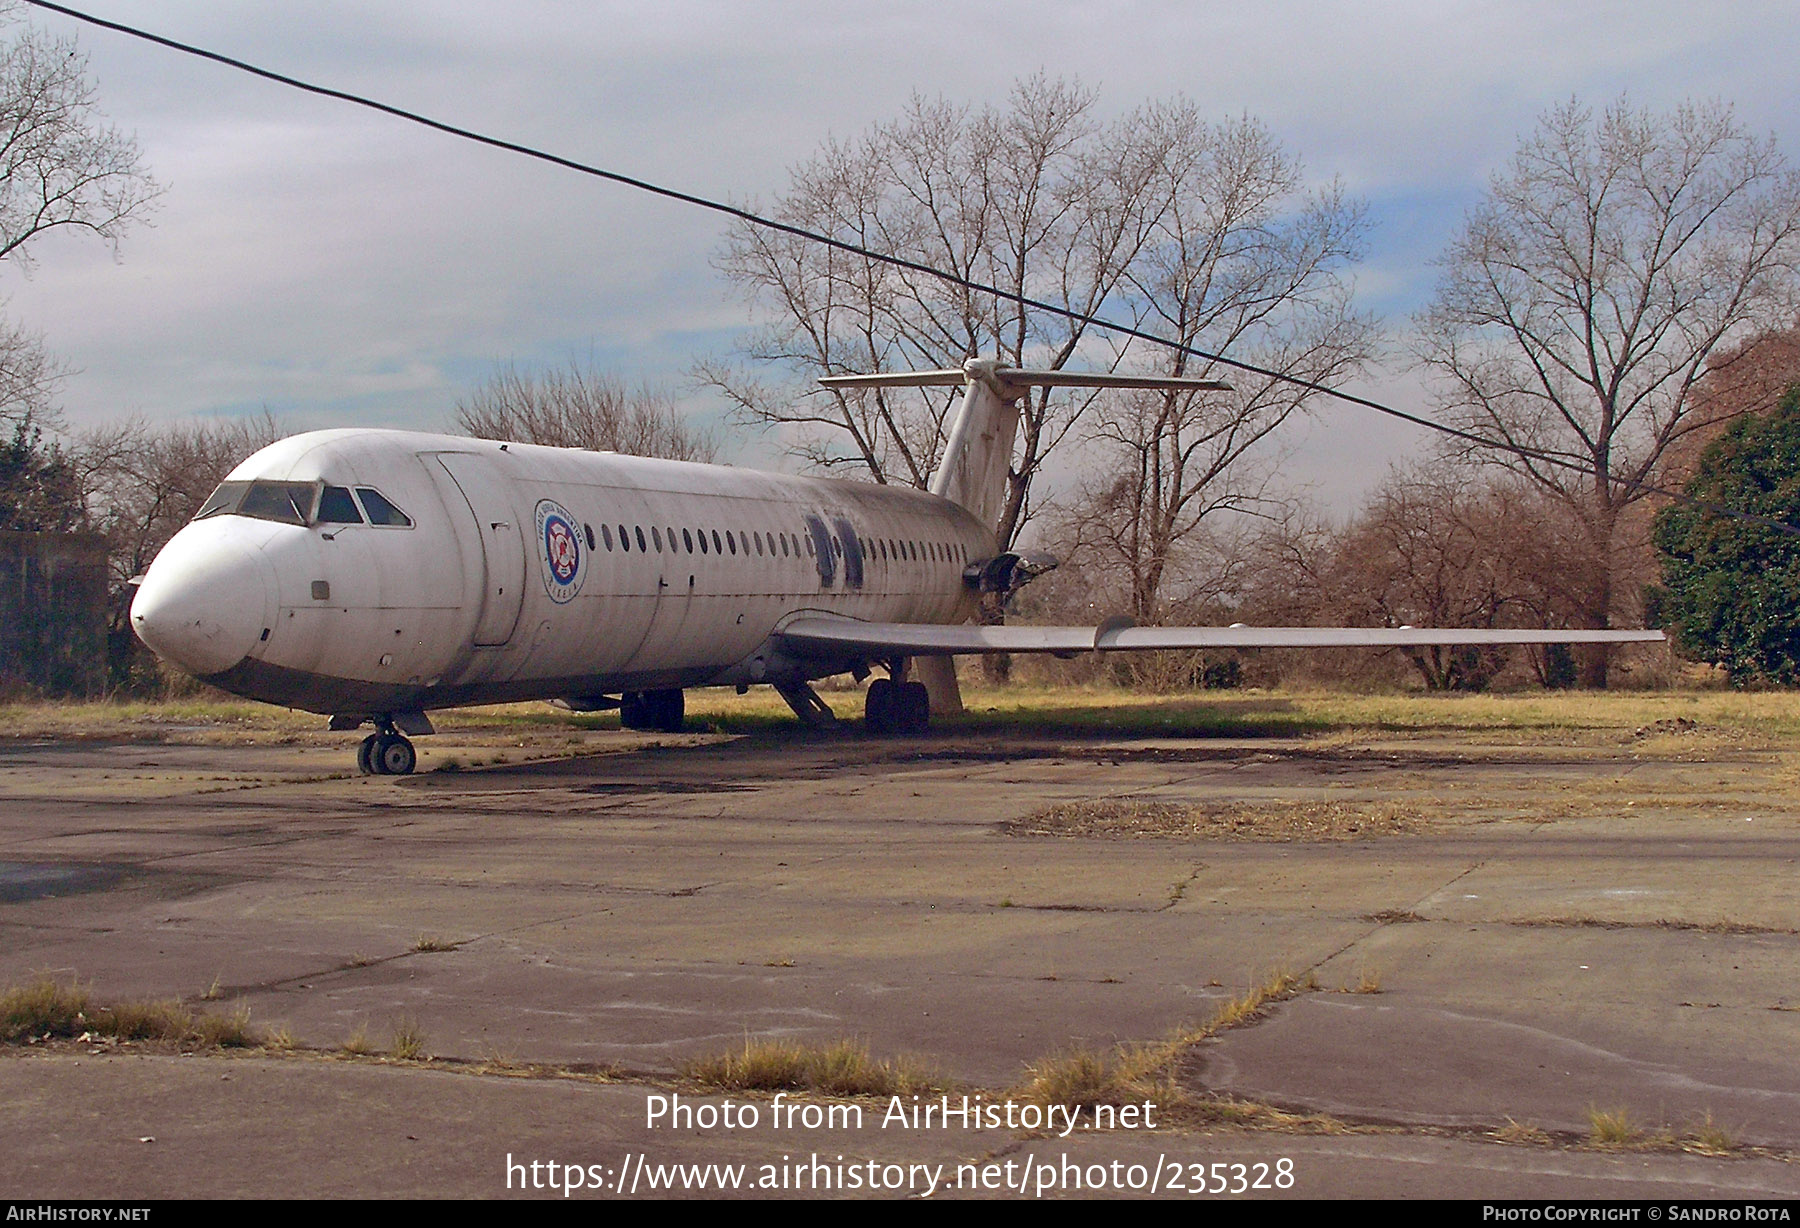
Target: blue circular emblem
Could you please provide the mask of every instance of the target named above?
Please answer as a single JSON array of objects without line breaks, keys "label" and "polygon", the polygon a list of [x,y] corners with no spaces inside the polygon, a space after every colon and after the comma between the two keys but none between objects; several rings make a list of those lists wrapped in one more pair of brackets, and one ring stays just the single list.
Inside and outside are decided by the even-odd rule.
[{"label": "blue circular emblem", "polygon": [[555,501],[545,499],[538,502],[536,509],[537,539],[543,566],[546,591],[552,600],[560,604],[570,600],[580,591],[584,570],[584,558],[580,536],[581,531],[573,515]]}]

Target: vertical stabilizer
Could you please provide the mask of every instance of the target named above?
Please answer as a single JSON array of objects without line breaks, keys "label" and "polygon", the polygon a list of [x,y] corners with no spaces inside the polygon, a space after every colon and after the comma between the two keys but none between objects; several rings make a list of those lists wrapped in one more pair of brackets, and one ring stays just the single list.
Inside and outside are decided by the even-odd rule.
[{"label": "vertical stabilizer", "polygon": [[998,363],[991,359],[975,359],[965,364],[966,392],[947,441],[939,467],[929,483],[930,492],[966,508],[985,526],[995,527],[1006,497],[1006,486],[1020,411],[1019,398],[1028,393],[1028,387],[1007,384],[997,377]]},{"label": "vertical stabilizer", "polygon": [[832,387],[908,387],[965,385],[965,395],[928,490],[965,508],[987,526],[996,527],[1007,496],[1007,483],[1020,412],[1020,401],[1035,386],[1055,386],[1196,392],[1230,390],[1228,383],[1179,377],[1139,376],[1114,373],[1027,369],[1002,366],[997,359],[970,359],[959,369],[900,373],[821,377],[820,384]]}]

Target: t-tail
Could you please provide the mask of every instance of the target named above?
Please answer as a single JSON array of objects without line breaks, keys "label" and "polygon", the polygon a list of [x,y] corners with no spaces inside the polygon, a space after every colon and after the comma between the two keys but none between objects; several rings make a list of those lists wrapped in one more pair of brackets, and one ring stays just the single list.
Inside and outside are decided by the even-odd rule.
[{"label": "t-tail", "polygon": [[961,369],[824,377],[819,382],[832,387],[884,387],[965,386],[965,395],[946,444],[941,463],[928,485],[930,492],[962,506],[988,527],[996,526],[1004,504],[1022,398],[1034,387],[1069,387],[1198,391],[1225,391],[1231,387],[1224,382],[1177,377],[1141,376],[1100,372],[1040,370],[1003,366],[995,359],[970,359]]}]

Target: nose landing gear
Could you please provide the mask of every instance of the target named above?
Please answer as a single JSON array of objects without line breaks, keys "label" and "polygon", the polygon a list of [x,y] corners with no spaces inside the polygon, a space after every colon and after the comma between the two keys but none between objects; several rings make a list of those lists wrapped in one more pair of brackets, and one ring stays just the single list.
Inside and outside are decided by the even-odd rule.
[{"label": "nose landing gear", "polygon": [[407,775],[414,771],[416,764],[415,746],[405,737],[392,729],[365,737],[359,746],[357,754],[358,767],[362,774]]}]

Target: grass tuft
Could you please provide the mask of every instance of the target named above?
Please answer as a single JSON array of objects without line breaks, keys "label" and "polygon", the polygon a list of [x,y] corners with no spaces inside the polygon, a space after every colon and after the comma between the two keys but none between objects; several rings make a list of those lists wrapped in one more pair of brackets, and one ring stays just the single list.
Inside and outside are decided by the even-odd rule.
[{"label": "grass tuft", "polygon": [[366,1024],[361,1024],[343,1043],[341,1047],[342,1052],[350,1056],[366,1056],[372,1054],[374,1050],[372,1045],[368,1038]]},{"label": "grass tuft", "polygon": [[821,1047],[788,1040],[746,1041],[742,1051],[688,1060],[677,1069],[681,1077],[720,1090],[811,1091],[840,1096],[917,1094],[946,1089],[948,1083],[912,1059],[879,1060],[871,1057],[866,1044],[845,1039]]},{"label": "grass tuft", "polygon": [[418,953],[429,953],[453,951],[457,949],[457,943],[439,936],[420,933],[415,939],[411,950]]},{"label": "grass tuft", "polygon": [[421,1061],[430,1059],[425,1047],[425,1035],[417,1020],[404,1014],[395,1024],[390,1049],[391,1055],[397,1059],[407,1061]]},{"label": "grass tuft", "polygon": [[1711,1156],[1721,1156],[1729,1154],[1736,1149],[1736,1141],[1728,1131],[1717,1123],[1709,1111],[1702,1120],[1690,1128],[1679,1141],[1684,1150]]},{"label": "grass tuft", "polygon": [[263,1043],[262,1035],[250,1026],[248,1008],[241,1005],[226,1016],[197,1011],[176,999],[131,1001],[110,1005],[94,1005],[89,991],[74,983],[65,986],[47,978],[0,993],[0,1042],[13,1043],[26,1039],[94,1037],[125,1041],[151,1041],[175,1044],[188,1048],[253,1047]]},{"label": "grass tuft", "polygon": [[1161,1045],[1119,1047],[1109,1054],[1084,1047],[1065,1050],[1030,1065],[1026,1080],[1017,1093],[1020,1099],[1033,1104],[1090,1108],[1097,1105],[1128,1105],[1153,1100],[1168,1104],[1177,1096],[1172,1081],[1172,1054]]},{"label": "grass tuft", "polygon": [[228,1014],[220,1015],[201,1013],[194,1016],[191,1027],[192,1033],[203,1047],[250,1048],[266,1045],[265,1035],[250,1025],[250,1011],[247,1005],[241,1003]]},{"label": "grass tuft", "polygon": [[1606,1148],[1627,1148],[1643,1144],[1647,1139],[1645,1131],[1632,1121],[1627,1110],[1622,1107],[1603,1110],[1597,1107],[1590,1107],[1588,1114],[1590,1127],[1589,1132],[1589,1142],[1594,1146]]},{"label": "grass tuft", "polygon": [[76,983],[62,985],[47,977],[27,985],[8,989],[0,998],[0,1041],[11,1043],[28,1038],[46,1036],[63,1037],[77,1035],[87,1027],[85,1014],[89,1005],[89,993]]},{"label": "grass tuft", "polygon": [[1377,969],[1370,967],[1364,967],[1359,973],[1357,981],[1350,989],[1351,993],[1369,995],[1383,993],[1383,984],[1381,972]]},{"label": "grass tuft", "polygon": [[1505,1125],[1491,1132],[1491,1137],[1502,1143],[1525,1145],[1544,1145],[1553,1142],[1552,1136],[1537,1126],[1527,1123],[1520,1123],[1508,1116]]}]

